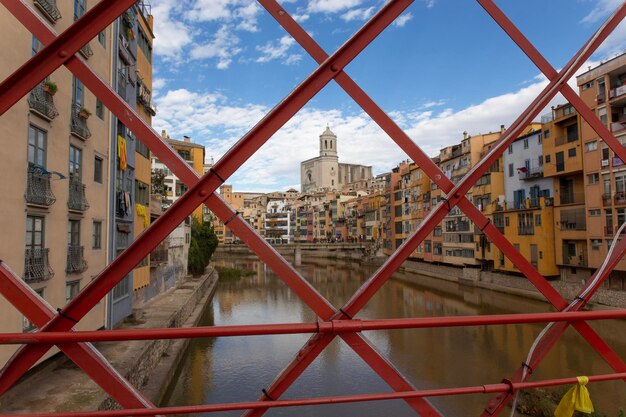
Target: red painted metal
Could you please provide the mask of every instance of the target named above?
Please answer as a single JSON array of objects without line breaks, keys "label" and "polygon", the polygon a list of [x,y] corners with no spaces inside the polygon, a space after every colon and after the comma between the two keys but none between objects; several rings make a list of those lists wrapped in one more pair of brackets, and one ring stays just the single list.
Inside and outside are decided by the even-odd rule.
[{"label": "red painted metal", "polygon": [[[260,402],[245,402],[190,406],[164,407],[159,409],[164,415],[220,412],[249,409],[276,408],[303,406],[324,405],[404,399],[412,399],[430,397],[441,397],[454,395],[487,394],[527,389],[578,384],[578,377],[570,377],[521,383],[511,383],[505,382],[456,388],[445,388],[389,393],[349,395],[287,400],[277,400],[270,403]],[[126,410],[113,410],[89,412],[43,413],[29,414],[30,417],[109,417],[142,416],[149,415],[150,411],[141,409],[130,409]],[[610,381],[626,378],[626,373],[613,373],[587,376],[590,383]],[[6,414],[2,417],[23,417],[25,414]]]},{"label": "red painted metal", "polygon": [[[101,384],[115,382],[115,370],[105,361],[99,361],[97,352],[88,344],[68,341],[93,334],[62,333],[70,330],[74,322],[66,317],[78,320],[97,302],[181,221],[203,201],[290,286],[324,321],[314,324],[251,327],[214,329],[213,332],[294,332],[298,329],[316,333],[269,390],[273,398],[279,397],[338,334],[398,393],[384,394],[390,398],[403,398],[420,414],[426,416],[441,415],[421,397],[476,392],[509,392],[512,386],[505,384],[473,388],[415,391],[398,371],[358,333],[369,325],[387,328],[477,324],[482,321],[538,320],[568,321],[555,325],[532,362],[538,364],[570,322],[616,371],[625,371],[626,365],[585,322],[595,316],[585,313],[544,313],[534,317],[488,317],[462,322],[439,317],[432,321],[417,319],[365,322],[352,319],[450,209],[456,205],[503,251],[556,308],[563,310],[567,303],[530,264],[464,196],[466,192],[557,92],[561,91],[621,159],[626,160],[626,151],[565,83],[622,19],[626,13],[626,4],[622,5],[558,74],[490,0],[477,0],[550,79],[550,83],[513,124],[492,149],[457,185],[452,184],[423,152],[343,71],[344,67],[410,4],[410,0],[391,1],[356,34],[330,57],[272,0],[259,0],[269,11],[321,65],[232,148],[201,180],[114,91],[87,67],[82,59],[71,55],[130,5],[130,0],[103,1],[58,37],[22,1],[0,0],[32,32],[48,47],[3,82],[0,97],[0,115],[48,74],[63,63],[72,71],[190,188],[189,192],[143,234],[117,259],[57,315],[26,284],[16,285],[8,268],[0,263],[0,290],[17,308],[43,328],[36,341],[44,344],[23,347],[0,374],[0,395],[48,349],[55,337],[69,340],[59,346]],[[332,79],[336,80],[390,136],[448,194],[447,202],[436,207],[417,230],[361,288],[342,309],[336,310],[213,191]],[[250,409],[255,416],[274,406],[300,405],[321,399],[246,403],[225,406],[221,409]],[[126,408],[139,401],[139,407],[150,407],[135,390],[122,386],[116,396],[128,396]],[[590,293],[589,298],[614,267],[626,249],[626,242],[620,242],[622,246]],[[150,337],[191,337],[190,333],[162,329],[151,332]],[[137,414],[124,410],[120,415],[153,415],[156,410],[138,410]],[[512,391],[536,385],[541,383],[513,383]],[[604,377],[608,379],[625,379],[626,374],[618,372]],[[370,395],[352,396],[351,401],[365,401]],[[201,411],[217,411],[221,405],[207,406]],[[588,300],[580,300],[573,309],[580,310]],[[342,402],[342,397],[333,397],[323,403]],[[498,415],[505,401],[500,401],[493,414]],[[177,413],[192,412],[190,407],[182,407]],[[106,331],[102,337],[120,337]],[[559,381],[553,380],[543,384],[554,385]],[[120,377],[117,384],[128,383]]]}]

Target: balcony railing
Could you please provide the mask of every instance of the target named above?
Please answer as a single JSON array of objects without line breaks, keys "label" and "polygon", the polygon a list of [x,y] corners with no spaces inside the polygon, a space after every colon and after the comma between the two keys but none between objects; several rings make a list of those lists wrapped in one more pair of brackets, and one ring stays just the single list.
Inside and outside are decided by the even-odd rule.
[{"label": "balcony railing", "polygon": [[577,141],[578,139],[578,137],[559,136],[555,138],[555,146],[558,146]]},{"label": "balcony railing", "polygon": [[519,179],[522,180],[538,178],[543,177],[544,171],[543,166],[538,166],[536,167],[527,168],[525,167],[518,169],[518,171]]},{"label": "balcony railing", "polygon": [[48,206],[53,205],[56,199],[51,189],[51,184],[50,173],[48,172],[42,167],[33,164],[29,164],[27,175],[27,187],[25,197],[27,203]]},{"label": "balcony railing", "polygon": [[53,23],[57,22],[61,18],[61,14],[56,4],[56,0],[35,0],[34,3],[36,7],[40,9],[48,20]]},{"label": "balcony railing", "polygon": [[84,58],[87,59],[88,59],[94,55],[93,51],[89,44],[90,43],[88,43],[84,45],[79,51]]},{"label": "balcony railing", "polygon": [[80,138],[84,140],[88,139],[92,135],[87,125],[87,121],[86,117],[82,116],[82,111],[81,113],[82,106],[78,104],[74,103],[72,108],[71,123],[71,133]]},{"label": "balcony railing", "polygon": [[614,230],[613,226],[604,226],[604,236],[609,237],[614,235]]},{"label": "balcony railing", "polygon": [[23,279],[27,282],[36,282],[50,279],[54,276],[54,272],[51,267],[48,260],[49,248],[27,248],[25,254],[25,265]]},{"label": "balcony railing", "polygon": [[603,206],[611,206],[612,199],[610,193],[604,193],[602,196],[602,200]]},{"label": "balcony railing", "polygon": [[587,260],[583,255],[575,256],[570,256],[564,253],[563,256],[563,262],[565,265],[576,266],[586,267],[587,265]]},{"label": "balcony railing", "polygon": [[626,86],[619,86],[619,87],[611,89],[609,93],[609,96],[611,99],[626,94]]},{"label": "balcony railing", "polygon": [[84,247],[76,245],[68,245],[66,272],[67,273],[79,273],[85,271],[87,268],[87,263],[84,257]]},{"label": "balcony railing", "polygon": [[55,118],[59,114],[54,104],[53,97],[50,93],[44,91],[44,82],[41,82],[31,91],[27,100],[31,111],[35,112],[49,121]]},{"label": "balcony railing", "polygon": [[80,179],[71,176],[69,182],[69,188],[68,207],[70,210],[83,211],[87,210],[89,207],[85,194],[85,190],[86,186],[82,183]]},{"label": "balcony railing", "polygon": [[624,192],[616,192],[614,196],[614,203],[617,205],[625,205],[626,203],[626,193]]}]

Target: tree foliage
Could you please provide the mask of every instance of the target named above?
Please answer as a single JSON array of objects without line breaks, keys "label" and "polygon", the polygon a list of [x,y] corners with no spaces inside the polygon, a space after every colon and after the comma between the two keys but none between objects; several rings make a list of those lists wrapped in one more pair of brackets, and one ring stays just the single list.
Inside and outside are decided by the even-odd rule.
[{"label": "tree foliage", "polygon": [[218,240],[210,223],[202,223],[193,218],[191,229],[191,240],[188,258],[188,272],[194,275],[201,275],[204,271],[210,260],[218,244]]}]

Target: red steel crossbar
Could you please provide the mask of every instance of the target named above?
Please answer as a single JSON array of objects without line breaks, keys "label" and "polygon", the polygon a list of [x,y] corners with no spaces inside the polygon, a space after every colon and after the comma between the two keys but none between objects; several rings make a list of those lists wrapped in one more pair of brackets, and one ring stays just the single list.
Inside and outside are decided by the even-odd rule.
[{"label": "red steel crossbar", "polygon": [[[14,13],[47,47],[1,84],[7,90],[0,93],[0,115],[49,73],[64,63],[174,172],[189,186],[190,190],[56,316],[46,309],[46,304],[25,285],[9,285],[5,265],[0,264],[0,291],[19,309],[44,324],[40,336],[53,340],[57,331],[66,332],[181,221],[203,201],[325,321],[317,324],[316,333],[269,391],[281,394],[328,344],[337,334],[398,392],[393,395],[403,398],[423,416],[440,416],[424,399],[423,390],[412,396],[401,396],[412,386],[359,332],[363,323],[352,319],[441,219],[456,205],[503,251],[556,308],[563,310],[567,303],[532,266],[463,195],[556,93],[560,90],[620,158],[626,160],[626,151],[565,82],[625,16],[625,4],[612,16],[558,74],[490,0],[477,0],[542,70],[551,82],[496,143],[493,149],[455,186],[421,150],[342,70],[370,42],[406,8],[411,1],[391,1],[342,47],[329,58],[273,0],[259,0],[293,36],[321,65],[315,71],[218,161],[213,170],[200,179],[190,169],[123,101],[78,58],[71,56],[129,6],[122,0],[103,1],[65,32],[58,37],[19,1],[0,0],[6,6],[22,10]],[[274,133],[332,79],[336,80],[391,137],[447,193],[446,202],[437,206],[419,227],[355,294],[343,308],[336,310],[214,192],[218,187]],[[44,346],[24,346],[7,365],[0,376],[0,395],[55,342],[44,342]],[[617,370],[624,369],[626,365],[584,321],[571,322],[588,342]],[[74,351],[67,354],[94,374],[98,362],[77,342],[68,344]],[[537,364],[572,318],[568,315],[585,313],[551,313],[568,322],[555,326],[536,357]],[[256,410],[249,414],[259,415],[280,401],[264,402],[237,408]],[[590,293],[594,292],[622,256],[626,243],[624,245]],[[114,371],[105,360],[102,364],[103,382],[113,377]],[[507,386],[507,391],[530,386],[519,383]],[[156,410],[140,410],[138,415],[153,415]],[[624,374],[611,374],[611,379],[624,379]],[[575,309],[581,309],[586,299],[576,304]],[[25,76],[25,67],[34,70]],[[67,337],[81,337],[68,332]]]},{"label": "red steel crossbar", "polygon": [[[530,382],[519,382],[515,383],[506,381],[500,383],[456,388],[447,388],[429,389],[418,391],[407,391],[391,393],[363,394],[284,400],[276,400],[269,403],[260,401],[187,406],[160,407],[159,411],[165,415],[220,412],[250,409],[278,408],[302,406],[327,405],[400,399],[404,400],[428,397],[438,397],[455,395],[486,394],[507,392],[513,390],[518,390],[566,385],[578,384],[578,377],[570,377]],[[144,416],[150,415],[148,410],[136,409],[128,410],[113,410],[89,412],[50,413],[41,413],[29,414],[30,417],[111,417]],[[613,373],[588,376],[588,382],[593,383],[626,378],[626,373]],[[6,414],[2,417],[23,417],[25,414]]]}]

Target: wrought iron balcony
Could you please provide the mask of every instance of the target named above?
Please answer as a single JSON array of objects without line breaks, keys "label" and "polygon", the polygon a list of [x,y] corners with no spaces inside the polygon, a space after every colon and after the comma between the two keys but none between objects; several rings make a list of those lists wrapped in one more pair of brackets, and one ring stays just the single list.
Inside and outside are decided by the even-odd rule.
[{"label": "wrought iron balcony", "polygon": [[84,247],[76,245],[68,245],[66,272],[67,273],[79,273],[85,271],[87,268],[87,263],[84,258]]},{"label": "wrought iron balcony", "polygon": [[50,279],[54,276],[54,272],[50,266],[48,258],[49,248],[27,248],[25,254],[25,265],[23,279],[27,282],[36,282]]},{"label": "wrought iron balcony", "polygon": [[87,119],[81,115],[82,106],[74,103],[72,107],[71,124],[71,133],[83,140],[87,139],[92,135],[87,125]]},{"label": "wrought iron balcony", "polygon": [[82,183],[80,179],[70,176],[69,184],[69,188],[68,207],[70,210],[83,211],[87,210],[89,207],[85,194],[85,190],[86,186]]},{"label": "wrought iron balcony", "polygon": [[84,45],[79,51],[84,58],[87,59],[94,55],[93,51],[89,44],[90,43],[88,43]]},{"label": "wrought iron balcony", "polygon": [[57,22],[61,18],[61,14],[56,4],[56,0],[35,0],[34,3],[36,7],[40,9],[48,20],[53,23]]},{"label": "wrought iron balcony", "polygon": [[544,171],[543,166],[535,166],[537,167],[532,167],[528,168],[524,167],[522,168],[518,168],[518,175],[520,180],[539,178],[543,177],[543,175]]},{"label": "wrought iron balcony", "polygon": [[44,91],[44,82],[41,82],[31,91],[27,101],[29,105],[30,110],[40,115],[49,121],[59,115],[54,103],[52,94]]},{"label": "wrought iron balcony", "polygon": [[27,175],[27,187],[25,197],[27,203],[48,206],[53,205],[56,199],[51,189],[51,181],[50,176],[52,175],[42,167],[33,164],[29,164]]}]

